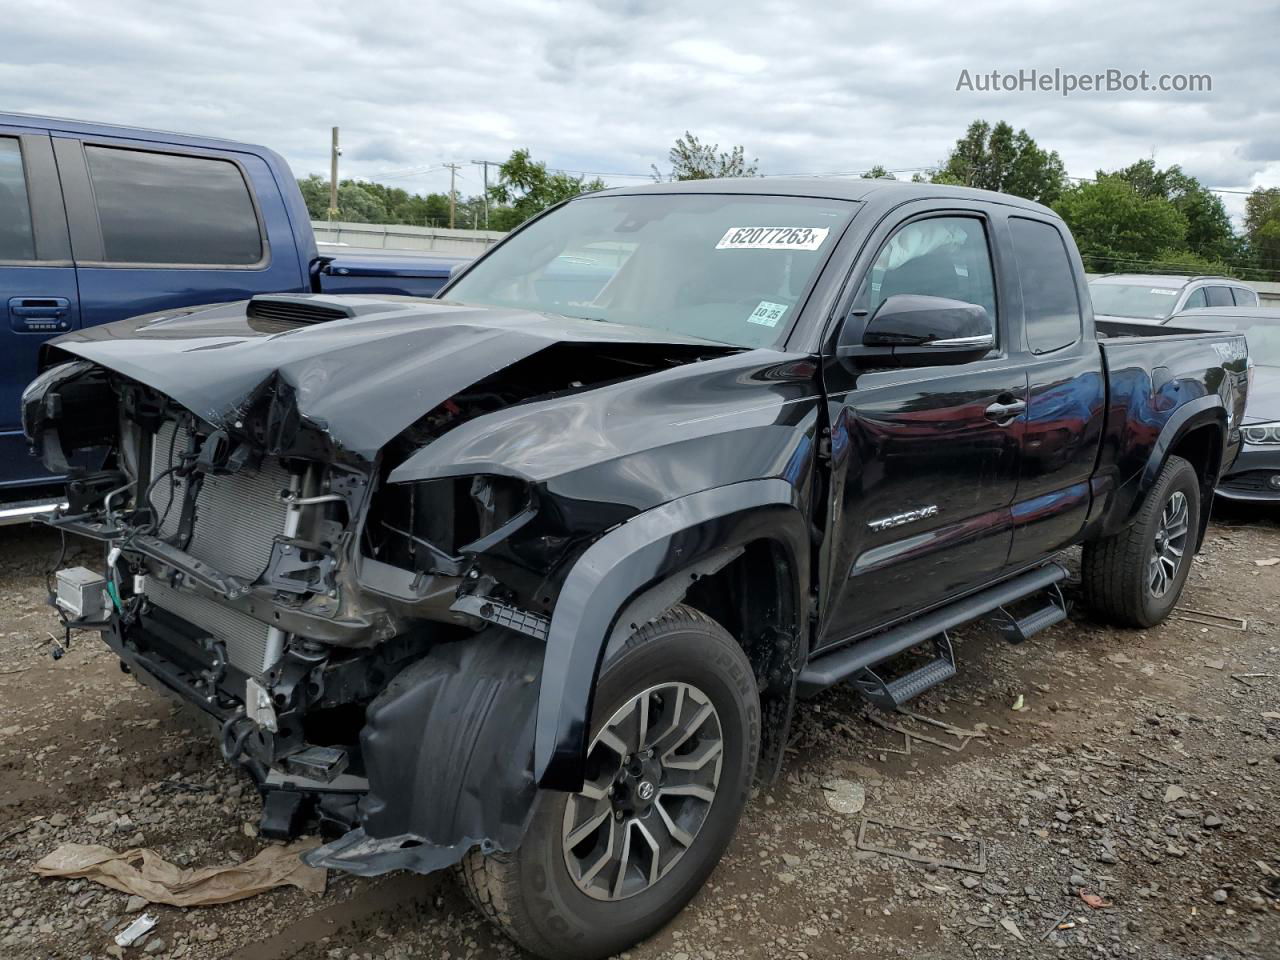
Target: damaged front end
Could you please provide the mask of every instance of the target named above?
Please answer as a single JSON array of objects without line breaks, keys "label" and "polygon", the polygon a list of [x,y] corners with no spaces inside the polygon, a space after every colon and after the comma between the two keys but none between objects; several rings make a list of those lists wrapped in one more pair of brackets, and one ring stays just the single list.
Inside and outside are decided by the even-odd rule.
[{"label": "damaged front end", "polygon": [[[449,431],[501,409],[579,393],[727,351],[684,344],[623,343],[601,348],[570,342],[508,333],[481,368],[426,368],[403,359],[413,337],[394,323],[378,336],[348,339],[318,328],[320,303],[262,300],[185,317],[182,334],[163,318],[131,321],[127,344],[94,332],[57,344],[59,359],[23,395],[24,428],[48,468],[69,475],[67,508],[45,522],[104,545],[105,567],[60,575],[58,606],[69,628],[99,629],[125,669],[143,682],[196,706],[215,730],[224,756],[249,772],[264,796],[262,834],[283,839],[316,828],[337,839],[309,855],[310,862],[368,875],[405,867],[427,873],[455,862],[472,847],[509,850],[519,843],[534,804],[534,734],[545,644],[564,573],[601,533],[638,512],[634,502],[574,499],[515,469],[455,464],[441,474],[398,482],[393,473]],[[495,328],[455,324],[434,329],[436,359],[452,338],[494,339]],[[97,471],[70,465],[83,450],[97,450]]]}]

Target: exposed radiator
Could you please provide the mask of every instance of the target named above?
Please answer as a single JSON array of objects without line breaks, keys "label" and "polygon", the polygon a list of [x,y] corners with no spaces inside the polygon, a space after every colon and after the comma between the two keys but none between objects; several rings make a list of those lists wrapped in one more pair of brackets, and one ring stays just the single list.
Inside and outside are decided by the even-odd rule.
[{"label": "exposed radiator", "polygon": [[[278,460],[264,460],[260,471],[245,471],[226,476],[207,475],[196,498],[196,511],[192,537],[186,548],[190,554],[221,571],[249,581],[257,579],[265,570],[269,561],[274,537],[284,532],[288,506],[279,499],[279,493],[289,487],[290,477]],[[178,531],[181,518],[185,480],[171,476],[159,481],[152,496],[153,505],[164,519],[158,534],[167,539]],[[189,441],[187,430],[169,420],[158,429],[153,445],[152,476],[157,476],[173,464],[179,460]]]},{"label": "exposed radiator", "polygon": [[[290,476],[278,460],[268,459],[255,471],[245,470],[228,476],[206,475],[196,497],[192,536],[184,549],[194,557],[223,572],[253,583],[267,569],[275,537],[285,532],[288,507],[278,495],[290,485]],[[174,589],[152,576],[145,579],[144,592],[155,606],[184,620],[225,644],[229,661],[240,670],[260,678],[281,654],[284,637],[281,632],[231,607],[196,594]],[[186,481],[171,475],[157,483],[151,499],[162,520],[157,533],[167,539],[179,532]],[[162,424],[153,442],[152,474],[153,478],[180,460],[189,443],[189,432],[171,421]]]},{"label": "exposed radiator", "polygon": [[197,594],[175,589],[155,577],[145,577],[142,590],[153,605],[186,621],[225,645],[228,659],[233,666],[259,679],[280,656],[283,635],[265,624],[235,609]]}]

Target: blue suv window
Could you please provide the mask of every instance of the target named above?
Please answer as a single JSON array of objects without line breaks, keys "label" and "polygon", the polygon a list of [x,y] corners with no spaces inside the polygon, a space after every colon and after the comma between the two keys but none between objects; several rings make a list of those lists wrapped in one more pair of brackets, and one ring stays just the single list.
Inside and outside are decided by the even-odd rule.
[{"label": "blue suv window", "polygon": [[0,261],[23,261],[35,259],[34,240],[24,170],[19,142],[13,138],[0,138]]},{"label": "blue suv window", "polygon": [[106,261],[119,263],[217,265],[229,266],[254,265],[263,259],[263,245],[258,218],[248,188],[239,168],[229,161],[161,153],[86,145],[85,154],[96,199]]}]

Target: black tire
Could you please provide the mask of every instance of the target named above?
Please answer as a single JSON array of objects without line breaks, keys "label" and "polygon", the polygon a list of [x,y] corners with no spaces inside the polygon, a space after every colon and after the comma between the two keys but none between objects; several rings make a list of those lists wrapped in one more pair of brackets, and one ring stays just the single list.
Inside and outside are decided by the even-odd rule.
[{"label": "black tire", "polygon": [[474,848],[458,867],[465,887],[477,908],[526,951],[554,960],[592,960],[617,953],[652,935],[678,913],[703,885],[732,839],[748,796],[758,756],[760,733],[759,696],[751,667],[739,644],[714,620],[681,604],[637,631],[603,669],[596,692],[591,731],[592,738],[622,706],[657,684],[675,682],[695,685],[715,707],[723,744],[719,780],[705,817],[689,845],[666,873],[641,892],[622,900],[596,900],[578,887],[570,873],[563,846],[565,809],[572,795],[548,791],[540,793],[527,835],[516,852],[484,855]]},{"label": "black tire", "polygon": [[[1145,628],[1156,625],[1167,618],[1177,603],[1190,570],[1199,529],[1201,508],[1199,475],[1193,466],[1181,457],[1171,456],[1140,507],[1135,522],[1115,535],[1086,543],[1082,559],[1082,585],[1085,604],[1098,619],[1119,626]],[[1151,563],[1156,550],[1165,510],[1180,493],[1187,507],[1187,533],[1183,551],[1164,591],[1158,594],[1152,585]]]}]

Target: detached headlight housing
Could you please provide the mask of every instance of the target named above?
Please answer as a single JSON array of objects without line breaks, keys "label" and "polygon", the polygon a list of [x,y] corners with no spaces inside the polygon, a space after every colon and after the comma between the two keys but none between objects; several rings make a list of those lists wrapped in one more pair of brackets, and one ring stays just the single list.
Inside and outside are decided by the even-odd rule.
[{"label": "detached headlight housing", "polygon": [[1241,432],[1245,442],[1252,444],[1280,444],[1280,422],[1273,422],[1269,423],[1253,424],[1242,427]]}]

